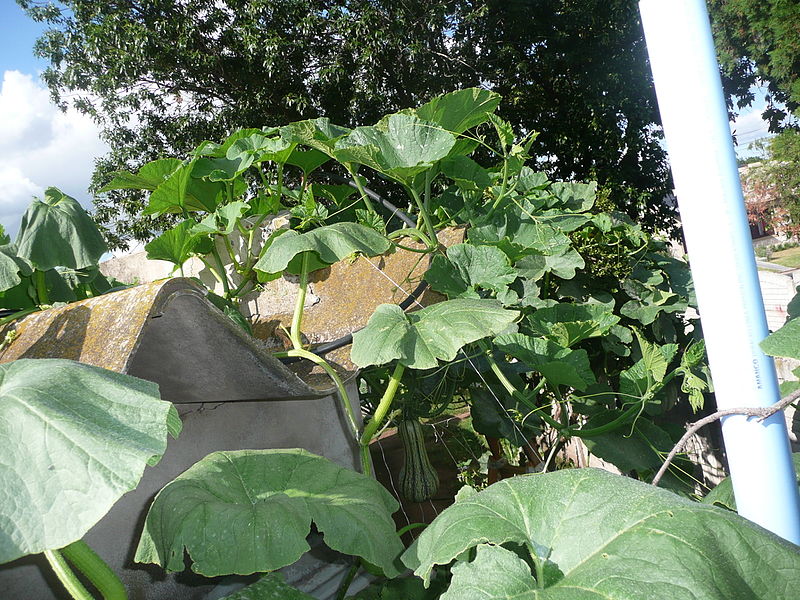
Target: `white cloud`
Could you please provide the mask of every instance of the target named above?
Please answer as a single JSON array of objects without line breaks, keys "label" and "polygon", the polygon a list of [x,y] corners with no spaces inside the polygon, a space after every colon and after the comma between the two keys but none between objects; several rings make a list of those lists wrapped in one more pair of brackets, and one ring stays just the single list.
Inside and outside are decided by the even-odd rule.
[{"label": "white cloud", "polygon": [[64,113],[51,103],[48,90],[30,75],[14,71],[5,71],[0,89],[0,155],[2,159],[0,169],[0,222],[13,237],[17,231],[20,219],[33,196],[41,196],[45,188],[54,186],[78,200],[84,207],[91,208],[91,203],[88,188],[95,158],[106,153],[109,149],[99,138],[98,128],[90,118],[71,108]]},{"label": "white cloud", "polygon": [[736,120],[731,125],[732,131],[736,134],[740,141],[740,143],[749,140],[757,139],[768,134],[768,124],[761,118],[762,110],[756,109],[752,109],[737,116]]}]

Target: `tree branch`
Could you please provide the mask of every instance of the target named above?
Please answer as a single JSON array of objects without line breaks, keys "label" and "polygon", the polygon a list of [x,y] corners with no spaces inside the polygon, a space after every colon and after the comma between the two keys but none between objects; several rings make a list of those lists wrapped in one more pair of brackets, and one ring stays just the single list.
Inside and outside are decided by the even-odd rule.
[{"label": "tree branch", "polygon": [[690,438],[701,428],[726,416],[737,415],[744,415],[750,417],[758,417],[758,421],[761,422],[784,409],[800,398],[800,388],[785,397],[775,404],[768,407],[745,407],[719,410],[689,425],[686,432],[668,454],[665,461],[653,479],[652,485],[657,486],[677,454],[679,453]]}]

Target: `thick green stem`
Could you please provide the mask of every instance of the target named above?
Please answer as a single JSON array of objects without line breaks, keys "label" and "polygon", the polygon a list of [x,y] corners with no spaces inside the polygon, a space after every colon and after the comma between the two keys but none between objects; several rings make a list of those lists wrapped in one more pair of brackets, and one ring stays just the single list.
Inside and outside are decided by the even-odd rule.
[{"label": "thick green stem", "polygon": [[81,539],[67,546],[60,551],[65,559],[75,568],[83,574],[100,593],[105,600],[127,600],[128,596],[123,583],[105,561],[101,558]]},{"label": "thick green stem", "polygon": [[247,285],[253,283],[249,277],[242,280],[240,284],[230,293],[231,299],[235,299],[240,297],[251,290],[244,291]]},{"label": "thick green stem", "polygon": [[362,466],[365,467],[365,474],[371,474],[371,467],[369,459],[369,444],[388,413],[395,395],[400,384],[405,367],[402,363],[398,362],[392,374],[389,382],[371,420],[364,429],[360,439],[362,462]]},{"label": "thick green stem", "polygon": [[423,203],[426,215],[430,215],[431,188],[433,177],[433,172],[432,168],[426,171],[425,176],[425,185]]},{"label": "thick green stem", "polygon": [[360,567],[360,560],[357,558],[353,558],[353,563],[348,571],[339,588],[336,596],[336,600],[345,600],[348,590]]},{"label": "thick green stem", "polygon": [[212,246],[212,254],[215,260],[220,277],[224,292],[224,295],[227,299],[229,296],[230,288],[227,276],[222,260],[218,251],[216,247],[216,239]]},{"label": "thick green stem", "polygon": [[294,349],[302,349],[301,327],[305,301],[307,293],[308,281],[308,270],[309,252],[303,252],[301,262],[301,271],[298,292],[291,327],[290,336]]},{"label": "thick green stem", "polygon": [[2,326],[13,321],[24,317],[28,315],[41,310],[38,306],[36,307],[22,310],[2,318],[0,318],[0,326]]},{"label": "thick green stem", "polygon": [[438,243],[437,236],[429,215],[420,196],[414,188],[410,186],[407,188],[415,202],[420,213],[420,217],[426,229],[431,242],[430,248],[434,249],[434,248],[438,247]]},{"label": "thick green stem", "polygon": [[350,174],[354,181],[358,190],[361,195],[361,198],[368,210],[374,214],[378,214],[374,207],[367,194],[356,172],[352,167],[350,163],[345,163],[345,167]]},{"label": "thick green stem", "polygon": [[397,531],[397,536],[401,536],[410,531],[415,529],[427,527],[428,525],[427,523],[417,522],[415,523],[411,523],[403,527]]},{"label": "thick green stem", "polygon": [[34,271],[34,277],[36,289],[38,304],[40,306],[50,304],[49,299],[49,295],[47,289],[45,277],[45,272],[38,269]]},{"label": "thick green stem", "polygon": [[260,232],[261,225],[267,217],[269,215],[263,214],[259,216],[259,217],[248,232],[247,235],[247,256],[244,268],[243,276],[248,277],[256,261],[257,257],[253,255],[252,251],[255,234]]},{"label": "thick green stem", "polygon": [[[413,237],[426,246],[426,250],[412,249],[414,251],[427,253],[433,245],[432,241],[423,232],[416,228],[402,228],[389,233],[387,237],[392,240],[403,237]],[[395,244],[399,247],[402,247],[398,244]]]},{"label": "thick green stem", "polygon": [[242,267],[236,258],[235,253],[232,246],[228,235],[220,235],[217,237],[221,237],[232,264],[234,268],[237,273],[241,271]]},{"label": "thick green stem", "polygon": [[487,215],[487,218],[491,216],[505,197],[507,189],[508,171],[508,156],[504,157],[503,178],[501,185],[501,190],[490,209]]},{"label": "thick green stem", "polygon": [[303,349],[294,349],[273,354],[276,358],[285,357],[294,357],[307,359],[313,362],[322,368],[332,379],[336,387],[355,438],[358,439],[358,428],[352,406],[344,384],[338,374],[329,363],[322,358],[313,353]]},{"label": "thick green stem", "polygon": [[223,276],[218,272],[216,268],[212,265],[203,257],[199,257],[208,270],[210,271],[217,281],[224,285],[223,280]]},{"label": "thick green stem", "polygon": [[528,550],[531,557],[534,563],[535,567],[537,584],[537,588],[541,589],[545,589],[544,574],[544,562],[536,553],[532,545],[528,544]]},{"label": "thick green stem", "polygon": [[44,554],[54,572],[60,581],[74,600],[94,600],[93,597],[78,579],[74,572],[70,568],[59,550],[45,550]]},{"label": "thick green stem", "polygon": [[[279,204],[282,196],[283,178],[283,163],[277,163],[277,180],[276,185],[277,189],[276,192],[278,204]],[[301,201],[303,200],[301,191]]]}]

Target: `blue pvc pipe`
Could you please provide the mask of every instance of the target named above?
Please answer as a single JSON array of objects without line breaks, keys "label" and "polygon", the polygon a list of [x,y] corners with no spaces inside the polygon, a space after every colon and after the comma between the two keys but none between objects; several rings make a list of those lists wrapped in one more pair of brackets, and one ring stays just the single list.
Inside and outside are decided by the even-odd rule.
[{"label": "blue pvc pipe", "polygon": [[[718,408],[767,407],[780,400],[774,364],[759,348],[759,344],[768,334],[767,324],[713,40],[705,0],[643,0],[639,3],[694,281]],[[740,415],[725,418],[721,426],[739,514],[796,544],[800,544],[800,502],[784,415],[780,412],[762,423]]]}]

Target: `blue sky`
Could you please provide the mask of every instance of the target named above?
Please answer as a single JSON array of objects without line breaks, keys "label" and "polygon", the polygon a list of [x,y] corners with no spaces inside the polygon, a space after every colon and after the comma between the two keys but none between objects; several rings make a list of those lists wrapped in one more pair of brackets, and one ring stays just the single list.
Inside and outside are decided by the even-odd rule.
[{"label": "blue sky", "polygon": [[14,0],[0,0],[0,73],[9,70],[19,70],[24,73],[35,73],[46,68],[46,61],[41,60],[34,57],[32,48],[35,41],[44,29],[42,25],[27,17]]},{"label": "blue sky", "polygon": [[12,237],[16,234],[21,217],[33,197],[41,197],[47,187],[54,186],[78,200],[87,208],[92,207],[88,189],[95,158],[107,153],[107,146],[100,140],[97,127],[91,120],[73,109],[63,113],[51,103],[49,93],[41,81],[40,74],[47,64],[33,56],[33,45],[45,27],[28,18],[14,0],[0,0],[0,158],[0,189],[4,190],[0,198],[0,223]]},{"label": "blue sky", "polygon": [[[33,56],[33,45],[45,27],[28,18],[14,0],[0,0],[0,158],[0,189],[4,190],[0,198],[0,222],[12,236],[16,233],[20,218],[33,196],[41,197],[46,187],[55,186],[77,199],[87,208],[91,208],[91,200],[87,191],[95,158],[105,154],[109,148],[100,140],[97,128],[91,120],[73,110],[62,113],[50,103],[49,94],[39,77],[47,63]],[[747,143],[766,135],[766,127],[759,116],[763,108],[763,93],[757,93],[758,103],[742,113],[732,127],[739,134],[740,144],[737,151],[740,155],[748,156]]]}]

